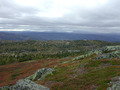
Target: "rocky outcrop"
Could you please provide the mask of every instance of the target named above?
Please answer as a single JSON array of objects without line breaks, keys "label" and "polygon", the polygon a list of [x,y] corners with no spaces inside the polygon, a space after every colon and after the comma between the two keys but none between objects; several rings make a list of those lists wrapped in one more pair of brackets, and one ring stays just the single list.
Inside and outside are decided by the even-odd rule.
[{"label": "rocky outcrop", "polygon": [[109,53],[100,55],[96,58],[97,60],[100,59],[107,59],[105,58],[109,59],[116,58],[120,58],[120,52],[116,51],[116,52]]},{"label": "rocky outcrop", "polygon": [[109,90],[120,90],[120,76],[115,76],[117,77],[112,78],[110,83],[108,85],[110,86],[106,89]]},{"label": "rocky outcrop", "polygon": [[94,50],[93,50],[84,55],[83,55],[73,58],[73,60],[76,60],[83,59],[92,55],[95,54],[98,56],[96,58],[97,60],[102,59],[109,59],[116,58],[120,58],[120,46],[107,46],[102,48]]},{"label": "rocky outcrop", "polygon": [[16,84],[12,86],[8,86],[0,87],[0,90],[48,90],[50,89],[41,85],[37,84],[34,82],[32,82],[36,80],[40,80],[44,78],[46,78],[44,77],[48,75],[49,74],[53,74],[51,73],[55,70],[54,69],[48,68],[45,68],[37,70],[34,74],[30,76],[25,79],[21,79],[17,82],[16,83]]},{"label": "rocky outcrop", "polygon": [[34,81],[44,79],[46,75],[47,76],[49,74],[53,74],[51,73],[55,70],[54,69],[48,68],[45,68],[37,70],[34,74],[26,78],[27,79]]},{"label": "rocky outcrop", "polygon": [[11,86],[5,86],[0,88],[0,90],[49,90],[49,88],[43,86],[35,83],[30,80],[26,79],[20,79],[15,85]]}]

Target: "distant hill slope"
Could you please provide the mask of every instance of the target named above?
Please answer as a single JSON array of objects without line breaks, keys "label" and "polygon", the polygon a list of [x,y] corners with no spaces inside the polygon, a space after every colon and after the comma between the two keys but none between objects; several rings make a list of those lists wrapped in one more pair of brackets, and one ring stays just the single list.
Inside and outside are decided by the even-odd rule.
[{"label": "distant hill slope", "polygon": [[0,34],[0,38],[3,40],[86,40],[84,39],[91,40],[97,40],[108,41],[119,42],[120,40],[120,35],[116,34],[88,34],[72,33],[65,33],[49,32],[27,32],[23,31],[25,32],[6,32],[8,33],[4,32],[1,36],[1,31]]},{"label": "distant hill slope", "polygon": [[11,32],[13,33],[26,36],[30,37],[36,40],[81,40],[85,39],[90,40],[97,40],[108,41],[112,41],[117,42],[118,41],[119,43],[120,39],[120,35],[114,34],[87,34],[73,33],[64,33],[50,32],[21,32],[19,33],[15,32]]},{"label": "distant hill slope", "polygon": [[21,40],[30,40],[32,38],[25,36],[12,33],[0,32],[0,40],[12,40],[16,41]]}]

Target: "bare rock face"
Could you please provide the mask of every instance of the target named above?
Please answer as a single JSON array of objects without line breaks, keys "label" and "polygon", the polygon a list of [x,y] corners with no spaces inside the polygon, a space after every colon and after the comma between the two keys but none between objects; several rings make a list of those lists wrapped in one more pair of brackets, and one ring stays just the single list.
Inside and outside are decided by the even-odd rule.
[{"label": "bare rock face", "polygon": [[115,76],[117,77],[112,78],[110,83],[109,84],[110,87],[107,88],[107,90],[120,90],[120,76]]}]

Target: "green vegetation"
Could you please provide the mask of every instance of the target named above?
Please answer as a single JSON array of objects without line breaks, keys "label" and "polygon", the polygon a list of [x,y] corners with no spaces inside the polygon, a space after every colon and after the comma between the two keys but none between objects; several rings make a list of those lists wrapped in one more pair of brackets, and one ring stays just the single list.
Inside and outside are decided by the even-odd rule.
[{"label": "green vegetation", "polygon": [[[51,87],[52,90],[59,90],[60,87],[60,90],[74,90],[72,89],[77,90],[79,89],[84,90],[89,90],[93,89],[100,90],[106,90],[106,89],[108,86],[108,84],[113,77],[120,75],[120,60],[110,59],[112,60],[107,59],[101,60],[90,60],[91,57],[87,58],[86,58],[82,60],[77,60],[72,62],[68,62],[67,65],[65,62],[64,66],[61,66],[61,65],[57,67],[55,72],[51,75],[45,78],[44,82],[53,81],[55,82]],[[78,63],[75,63],[76,62]]]},{"label": "green vegetation", "polygon": [[64,62],[58,66],[57,65],[56,70],[53,74],[53,75],[46,77],[47,78],[43,81],[45,82],[52,81],[56,82],[52,84],[51,89],[54,90],[59,90],[60,87],[60,90],[79,90],[77,89],[86,90],[95,90],[93,89],[100,90],[106,90],[107,86],[108,88],[108,83],[110,82],[112,77],[119,76],[120,74],[120,58],[116,57],[112,57],[112,58],[107,57],[103,59],[95,59],[100,55],[105,54],[104,50],[105,51],[107,48],[107,54],[111,53],[112,54],[119,54],[115,52],[119,52],[120,46],[109,46],[105,47],[91,51],[92,52],[99,52],[95,54],[96,53],[88,54],[90,53],[85,54],[85,56],[84,58],[80,58],[65,62],[64,64]]},{"label": "green vegetation", "polygon": [[[35,69],[35,65],[38,66],[42,66],[49,67],[54,69],[51,75],[44,72],[49,72],[45,70],[41,71],[43,69],[38,70],[37,72],[30,76],[29,75],[29,79],[34,81],[39,84],[46,85],[50,84],[49,86],[51,90],[96,90],[104,90],[108,87],[108,83],[110,82],[112,77],[119,76],[120,74],[120,47],[119,43],[106,42],[102,41],[90,41],[78,40],[76,41],[1,41],[0,44],[0,64],[4,64],[16,62],[20,62],[32,60],[37,60],[38,63],[40,58],[42,62],[42,59],[47,61],[48,58],[52,58],[51,61],[45,63],[41,62],[42,64],[40,65],[36,64],[32,67],[32,64],[29,64],[32,68],[28,69],[29,70],[33,69],[34,66]],[[19,76],[19,73],[15,72],[11,75],[12,80],[16,79],[17,76]],[[55,59],[53,63],[52,60],[53,58],[58,58],[60,59]],[[44,79],[41,79],[42,76],[39,75],[43,75]],[[27,61],[23,64],[28,63]]]},{"label": "green vegetation", "polygon": [[27,61],[31,60],[35,60],[47,58],[59,58],[68,57],[68,56],[72,57],[84,54],[89,51],[94,49],[99,48],[103,46],[110,45],[118,45],[119,43],[106,42],[102,41],[94,41],[90,40],[92,41],[86,40],[88,41],[83,40],[69,41],[36,41],[32,40],[24,41],[7,41],[1,40],[0,43],[0,65],[3,65],[8,63],[19,62]]},{"label": "green vegetation", "polygon": [[14,72],[11,76],[12,81],[13,80],[16,79],[16,78],[18,75],[17,71],[15,74]]}]

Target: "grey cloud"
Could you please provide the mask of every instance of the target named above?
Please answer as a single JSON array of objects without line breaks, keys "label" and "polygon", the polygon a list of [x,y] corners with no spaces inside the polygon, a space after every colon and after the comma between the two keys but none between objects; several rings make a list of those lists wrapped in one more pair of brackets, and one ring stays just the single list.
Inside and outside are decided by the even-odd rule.
[{"label": "grey cloud", "polygon": [[10,29],[22,29],[32,31],[32,30],[41,31],[57,31],[61,32],[66,31],[77,32],[100,33],[120,33],[120,13],[119,8],[120,10],[120,4],[119,6],[120,1],[118,0],[108,0],[108,3],[102,6],[90,9],[88,8],[83,8],[79,6],[73,7],[71,7],[71,11],[70,12],[65,14],[64,16],[56,18],[50,18],[37,16],[37,14],[43,11],[44,10],[49,10],[50,7],[52,7],[52,2],[48,2],[48,0],[45,0],[42,4],[47,6],[43,7],[41,6],[42,9],[28,6],[22,6],[17,4],[12,0],[0,0],[0,31],[2,27],[2,30]]}]

